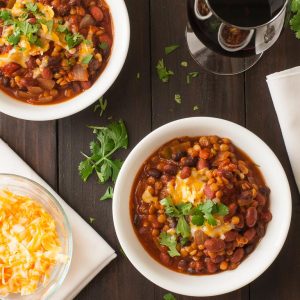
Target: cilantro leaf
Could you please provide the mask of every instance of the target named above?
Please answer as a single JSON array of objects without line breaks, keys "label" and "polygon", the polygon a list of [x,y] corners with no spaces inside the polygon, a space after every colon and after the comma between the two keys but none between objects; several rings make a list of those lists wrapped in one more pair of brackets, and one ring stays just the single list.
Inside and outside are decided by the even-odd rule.
[{"label": "cilantro leaf", "polygon": [[113,197],[113,188],[110,186],[109,186],[106,191],[100,199],[100,201],[103,201],[108,199],[112,199]]},{"label": "cilantro leaf", "polygon": [[165,54],[167,55],[173,52],[180,47],[179,45],[175,44],[174,45],[166,46],[165,49]]},{"label": "cilantro leaf", "polygon": [[37,12],[38,8],[37,4],[35,3],[33,3],[29,2],[25,4],[27,10],[31,12]]},{"label": "cilantro leaf", "polygon": [[204,214],[204,216],[209,225],[214,226],[218,225],[217,224],[217,221],[216,220],[211,213],[208,213]]},{"label": "cilantro leaf", "polygon": [[166,197],[160,201],[160,204],[164,206],[165,208],[165,212],[168,216],[173,217],[178,217],[180,216],[180,212],[179,211],[173,203],[171,197]]},{"label": "cilantro leaf", "polygon": [[229,210],[227,206],[221,203],[218,203],[217,208],[218,208],[217,211],[218,215],[223,216],[227,215],[229,212]]},{"label": "cilantro leaf", "polygon": [[170,293],[168,293],[164,295],[163,298],[165,300],[176,300],[176,298],[174,297],[175,296]]},{"label": "cilantro leaf", "polygon": [[69,32],[68,32],[65,37],[65,39],[69,49],[71,49],[75,47],[81,43],[84,39],[84,38],[81,34],[77,33],[73,34]]},{"label": "cilantro leaf", "polygon": [[21,32],[19,30],[15,30],[7,39],[8,42],[12,45],[17,45],[19,43],[21,35]]},{"label": "cilantro leaf", "polygon": [[297,13],[300,9],[300,0],[292,0],[291,5],[291,11],[295,13]]},{"label": "cilantro leaf", "polygon": [[177,247],[177,243],[176,239],[177,239],[175,235],[170,235],[165,232],[162,232],[159,237],[159,240],[160,244],[165,246],[169,248],[168,252],[171,257],[178,256],[180,256],[180,254],[177,250],[176,245]]},{"label": "cilantro leaf", "polygon": [[198,214],[200,215],[193,215],[191,220],[194,225],[198,226],[202,226],[204,223],[204,218],[203,214]]},{"label": "cilantro leaf", "polygon": [[184,238],[189,238],[190,236],[190,227],[188,223],[186,221],[184,216],[182,215],[181,215],[178,220],[178,222],[176,228],[176,233],[181,235]]},{"label": "cilantro leaf", "polygon": [[79,173],[83,181],[85,181],[92,175],[94,171],[98,177],[100,183],[104,183],[111,178],[114,183],[117,178],[119,172],[122,165],[122,161],[118,159],[113,159],[112,156],[116,151],[123,148],[127,150],[128,142],[128,137],[126,128],[123,121],[121,119],[119,122],[115,122],[106,127],[91,127],[95,135],[96,139],[90,143],[90,149],[92,155],[88,156],[84,154],[85,158],[79,165]]},{"label": "cilantro leaf", "polygon": [[291,29],[295,32],[296,38],[300,39],[300,1],[298,0],[292,0],[291,6],[292,16],[290,20],[290,25]]},{"label": "cilantro leaf", "polygon": [[67,32],[68,31],[67,26],[60,24],[59,24],[56,29],[57,32],[62,33]]},{"label": "cilantro leaf", "polygon": [[158,76],[161,81],[165,83],[169,81],[170,76],[174,75],[174,72],[170,70],[166,70],[168,69],[165,67],[163,59],[162,59],[158,61],[156,68]]},{"label": "cilantro leaf", "polygon": [[103,50],[106,50],[108,47],[108,43],[106,42],[102,42],[99,44],[99,48]]},{"label": "cilantro leaf", "polygon": [[181,104],[182,101],[181,96],[180,94],[175,94],[174,98],[175,102],[178,102],[176,103]]},{"label": "cilantro leaf", "polygon": [[5,10],[0,10],[0,18],[5,21],[7,21],[11,19],[12,17],[12,16],[10,12],[11,11]]},{"label": "cilantro leaf", "polygon": [[181,204],[177,206],[177,207],[182,215],[189,215],[191,211],[192,207],[192,203],[184,203],[186,204]]},{"label": "cilantro leaf", "polygon": [[93,55],[91,54],[86,55],[82,60],[81,63],[84,64],[89,64],[89,63],[93,57]]}]

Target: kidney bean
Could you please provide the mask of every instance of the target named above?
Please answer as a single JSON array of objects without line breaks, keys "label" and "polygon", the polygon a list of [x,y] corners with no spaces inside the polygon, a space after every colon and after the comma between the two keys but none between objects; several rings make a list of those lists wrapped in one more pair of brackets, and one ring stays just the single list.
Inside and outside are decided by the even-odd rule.
[{"label": "kidney bean", "polygon": [[215,195],[215,192],[211,190],[211,189],[209,185],[205,185],[204,190],[205,195],[210,199],[213,199]]},{"label": "kidney bean", "polygon": [[164,172],[169,175],[173,175],[173,176],[177,174],[177,170],[178,170],[177,166],[169,164],[168,164],[164,166],[163,169]]},{"label": "kidney bean", "polygon": [[213,252],[217,252],[221,251],[225,249],[225,242],[223,240],[216,238],[210,238],[212,239],[207,239],[204,244],[204,245],[208,251]]},{"label": "kidney bean", "polygon": [[90,7],[90,12],[94,19],[99,22],[102,21],[104,16],[102,11],[99,7],[95,6],[91,6],[93,7]]},{"label": "kidney bean", "polygon": [[191,176],[191,171],[190,167],[185,166],[185,168],[184,166],[180,173],[180,177],[183,179],[185,179]]},{"label": "kidney bean", "polygon": [[162,173],[161,171],[155,168],[150,168],[147,172],[148,175],[157,179],[159,179],[161,177]]},{"label": "kidney bean", "polygon": [[202,261],[197,261],[195,264],[195,270],[196,272],[200,272],[204,267],[204,265]]},{"label": "kidney bean", "polygon": [[195,167],[197,165],[198,159],[197,157],[193,157],[189,156],[189,158],[188,156],[184,162],[184,166],[193,167]]},{"label": "kidney bean", "polygon": [[91,86],[91,82],[89,81],[81,81],[80,84],[83,90],[84,89],[85,90],[90,88]]},{"label": "kidney bean", "polygon": [[229,215],[231,216],[235,215],[235,214],[237,210],[237,204],[235,203],[231,203],[228,207],[229,211]]},{"label": "kidney bean", "polygon": [[36,22],[36,18],[34,17],[27,19],[27,22],[31,24],[35,24]]},{"label": "kidney bean", "polygon": [[181,158],[185,157],[187,156],[187,152],[185,151],[180,151],[176,153],[173,153],[172,155],[172,159],[177,162],[179,162]]},{"label": "kidney bean", "polygon": [[241,261],[244,256],[244,250],[243,248],[239,248],[238,249],[237,248],[231,257],[230,260],[232,263],[237,263]]},{"label": "kidney bean", "polygon": [[199,160],[197,164],[197,170],[201,170],[205,168],[208,168],[209,165],[207,161],[203,159],[199,159]]},{"label": "kidney bean", "polygon": [[247,209],[246,216],[246,223],[248,227],[254,227],[257,221],[257,212],[256,208],[252,207],[250,207]]},{"label": "kidney bean", "polygon": [[221,263],[224,259],[224,256],[223,255],[219,255],[214,258],[211,258],[211,260],[212,262],[217,264]]},{"label": "kidney bean", "polygon": [[266,223],[270,222],[272,219],[272,215],[270,211],[263,211],[261,214],[261,220]]},{"label": "kidney bean", "polygon": [[170,265],[171,261],[171,259],[169,255],[165,253],[160,253],[160,258],[161,262],[165,265]]},{"label": "kidney bean", "polygon": [[3,74],[9,77],[10,76],[21,67],[19,64],[12,62],[7,64],[2,68],[2,70]]},{"label": "kidney bean", "polygon": [[238,199],[238,202],[239,206],[248,206],[252,204],[253,200],[251,199]]},{"label": "kidney bean", "polygon": [[225,240],[226,242],[230,242],[235,241],[238,235],[238,232],[233,230],[232,230],[230,231],[229,231],[224,234],[225,236]]},{"label": "kidney bean", "polygon": [[255,228],[252,228],[248,229],[246,232],[245,230],[244,237],[249,241],[247,242],[251,242],[254,238],[256,236],[256,232]]},{"label": "kidney bean", "polygon": [[217,264],[214,263],[210,261],[209,261],[207,262],[206,263],[206,267],[208,272],[211,273],[215,273],[217,270],[218,269]]},{"label": "kidney bean", "polygon": [[260,187],[259,190],[259,194],[260,192],[263,196],[268,197],[270,193],[270,189],[268,187],[264,186],[265,187]]},{"label": "kidney bean", "polygon": [[266,197],[264,196],[259,192],[260,193],[257,193],[256,197],[256,201],[257,201],[259,206],[265,206],[267,201]]}]

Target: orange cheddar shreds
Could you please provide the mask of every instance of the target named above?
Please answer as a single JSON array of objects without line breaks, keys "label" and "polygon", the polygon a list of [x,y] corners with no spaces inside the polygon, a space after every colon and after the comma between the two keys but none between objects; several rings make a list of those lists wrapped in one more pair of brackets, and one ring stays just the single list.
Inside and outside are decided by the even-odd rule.
[{"label": "orange cheddar shreds", "polygon": [[45,285],[50,277],[53,267],[59,263],[64,263],[68,258],[62,254],[62,250],[56,228],[55,222],[51,215],[37,202],[28,197],[17,195],[7,190],[0,190],[0,296],[4,296],[11,293],[19,293],[22,295],[28,295],[33,294],[40,284]]}]

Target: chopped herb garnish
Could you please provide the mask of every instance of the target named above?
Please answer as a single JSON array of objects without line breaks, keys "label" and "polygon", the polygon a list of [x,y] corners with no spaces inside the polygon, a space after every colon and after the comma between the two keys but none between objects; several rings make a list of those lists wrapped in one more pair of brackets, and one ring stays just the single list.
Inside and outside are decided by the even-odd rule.
[{"label": "chopped herb garnish", "polygon": [[59,24],[56,29],[58,32],[63,33],[67,32],[68,30],[66,26],[61,24]]},{"label": "chopped herb garnish", "polygon": [[193,111],[195,111],[199,109],[199,108],[196,104],[193,108]]},{"label": "chopped herb garnish", "polygon": [[37,12],[38,8],[37,4],[35,3],[29,3],[31,2],[25,4],[27,10],[31,12]]},{"label": "chopped herb garnish", "polygon": [[12,45],[16,45],[18,44],[20,40],[21,34],[20,30],[15,30],[7,39],[8,42]]},{"label": "chopped herb garnish", "polygon": [[175,50],[179,48],[179,45],[175,45],[177,44],[173,45],[172,45],[165,47],[165,54],[167,55],[175,51]]},{"label": "chopped herb garnish", "polygon": [[159,237],[159,240],[160,244],[165,246],[169,248],[168,252],[171,257],[180,256],[180,254],[177,249],[176,247],[177,245],[177,239],[176,235],[171,235],[165,232],[162,232]]},{"label": "chopped herb garnish", "polygon": [[296,34],[296,38],[300,39],[300,1],[298,0],[292,0],[291,5],[292,16],[290,20],[290,24],[291,28],[295,33]]},{"label": "chopped herb garnish", "polygon": [[96,112],[100,107],[100,117],[102,116],[107,107],[108,102],[107,101],[107,100],[102,97],[100,97],[97,104],[96,104],[94,108],[94,112]]},{"label": "chopped herb garnish", "polygon": [[199,74],[199,72],[191,72],[187,74],[186,81],[188,85],[190,83],[190,79],[193,78],[197,77]]},{"label": "chopped herb garnish", "polygon": [[108,46],[107,42],[102,42],[99,44],[99,48],[103,50],[105,50],[109,47]]},{"label": "chopped herb garnish", "polygon": [[179,104],[181,104],[182,98],[181,100],[181,95],[179,94],[175,94],[174,100]]},{"label": "chopped herb garnish", "polygon": [[127,258],[127,257],[123,249],[120,247],[119,249],[121,254],[125,257]]},{"label": "chopped herb garnish", "polygon": [[185,218],[183,215],[181,215],[178,220],[176,228],[176,233],[181,235],[184,238],[189,238],[190,236],[190,227]]},{"label": "chopped herb garnish", "polygon": [[128,137],[126,129],[124,123],[121,119],[120,121],[112,123],[106,127],[91,127],[96,137],[96,139],[90,143],[90,156],[83,154],[85,158],[79,165],[79,174],[85,183],[92,173],[95,172],[98,178],[100,183],[104,183],[111,178],[114,183],[117,178],[119,172],[122,165],[122,161],[118,159],[113,159],[112,156],[117,150],[122,149],[127,149],[128,143]]},{"label": "chopped herb garnish", "polygon": [[93,55],[91,54],[86,55],[82,60],[81,63],[84,64],[89,64],[89,63],[93,57]]},{"label": "chopped herb garnish", "polygon": [[136,75],[136,78],[139,79],[140,79],[140,75],[139,71]]},{"label": "chopped herb garnish", "polygon": [[5,21],[7,21],[11,19],[12,17],[12,16],[10,12],[11,11],[5,10],[0,10],[0,18]]},{"label": "chopped herb garnish", "polygon": [[169,81],[170,76],[174,75],[173,71],[169,70],[165,67],[163,59],[159,60],[157,65],[156,68],[158,76],[161,81],[165,83]]},{"label": "chopped herb garnish", "polygon": [[175,296],[170,293],[168,293],[164,295],[163,298],[165,300],[176,300],[176,298],[174,297]]},{"label": "chopped herb garnish", "polygon": [[81,34],[77,33],[73,34],[68,32],[65,37],[65,39],[69,49],[71,49],[75,47],[81,43],[84,39],[84,38]]},{"label": "chopped herb garnish", "polygon": [[104,194],[100,199],[100,201],[109,200],[107,199],[112,199],[113,197],[113,188],[110,186],[109,186]]},{"label": "chopped herb garnish", "polygon": [[51,32],[53,28],[54,22],[55,21],[51,20],[48,21],[44,19],[40,19],[39,22],[47,26],[48,31]]},{"label": "chopped herb garnish", "polygon": [[89,218],[91,225],[95,220],[95,218],[91,217]]},{"label": "chopped herb garnish", "polygon": [[183,67],[187,67],[188,65],[189,64],[185,61],[183,61],[179,64]]}]

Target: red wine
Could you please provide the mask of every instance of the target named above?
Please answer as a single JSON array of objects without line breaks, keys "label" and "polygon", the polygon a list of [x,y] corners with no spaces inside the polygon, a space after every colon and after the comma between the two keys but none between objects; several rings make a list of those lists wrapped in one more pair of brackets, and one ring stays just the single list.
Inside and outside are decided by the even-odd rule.
[{"label": "red wine", "polygon": [[274,18],[280,11],[284,5],[286,1],[284,0],[207,0],[210,7],[219,18],[230,24],[240,27],[256,27],[265,24]]},{"label": "red wine", "polygon": [[[284,24],[285,12],[283,8],[286,3],[286,0],[187,0],[187,8],[189,23],[193,31],[201,42],[207,47],[214,51],[226,56],[239,57],[246,57],[262,53],[272,46],[278,38],[282,30]],[[204,6],[207,2],[207,7]]]}]

